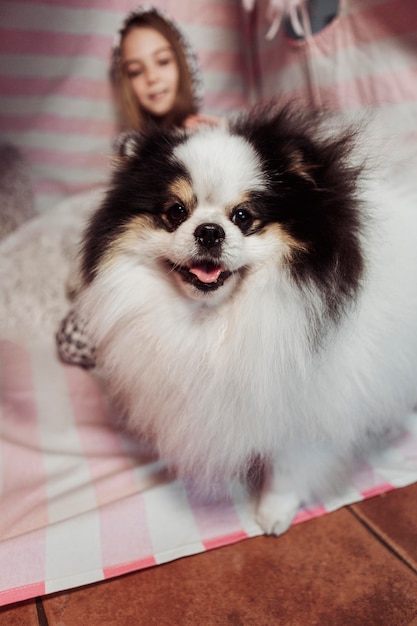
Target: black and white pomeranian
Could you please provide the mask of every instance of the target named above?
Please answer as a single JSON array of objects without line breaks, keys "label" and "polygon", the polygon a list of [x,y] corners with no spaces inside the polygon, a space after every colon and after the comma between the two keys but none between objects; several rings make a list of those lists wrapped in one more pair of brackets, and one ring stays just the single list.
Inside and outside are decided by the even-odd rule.
[{"label": "black and white pomeranian", "polygon": [[227,486],[253,475],[253,466],[264,468],[259,495],[257,520],[267,534],[280,534],[288,528],[301,502],[311,502],[339,486],[351,459],[416,405],[417,395],[417,208],[384,178],[372,175],[355,155],[356,135],[352,129],[340,131],[316,114],[302,113],[278,105],[246,113],[226,127],[206,127],[192,133],[160,130],[126,137],[108,194],[85,232],[82,267],[84,286],[78,307],[95,347],[98,369],[113,400],[125,417],[130,430],[153,443],[161,456],[181,477],[190,478],[211,497]]}]

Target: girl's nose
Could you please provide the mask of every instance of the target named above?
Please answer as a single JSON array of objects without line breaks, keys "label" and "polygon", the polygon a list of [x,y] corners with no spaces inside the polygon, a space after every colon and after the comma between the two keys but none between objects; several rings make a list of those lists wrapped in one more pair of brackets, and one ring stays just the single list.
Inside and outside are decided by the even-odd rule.
[{"label": "girl's nose", "polygon": [[156,81],[157,77],[157,69],[155,68],[148,68],[146,71],[146,78],[147,82],[151,84],[152,83]]}]

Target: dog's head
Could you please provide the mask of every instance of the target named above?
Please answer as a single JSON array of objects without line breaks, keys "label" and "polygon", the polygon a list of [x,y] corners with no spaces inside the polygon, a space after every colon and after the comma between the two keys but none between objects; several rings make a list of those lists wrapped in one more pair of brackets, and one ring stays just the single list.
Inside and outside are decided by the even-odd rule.
[{"label": "dog's head", "polygon": [[228,297],[247,276],[268,264],[278,271],[287,272],[299,286],[312,281],[328,294],[329,307],[335,307],[334,286],[346,297],[357,285],[363,267],[357,236],[360,225],[356,196],[357,169],[349,161],[351,133],[329,139],[318,130],[318,118],[312,115],[295,114],[288,109],[273,108],[247,114],[228,127],[204,128],[194,133],[157,131],[144,135],[128,135],[121,144],[119,162],[105,202],[92,221],[86,235],[83,265],[85,281],[89,284],[100,270],[117,262],[129,267],[145,264],[163,273],[186,297],[216,303]]}]

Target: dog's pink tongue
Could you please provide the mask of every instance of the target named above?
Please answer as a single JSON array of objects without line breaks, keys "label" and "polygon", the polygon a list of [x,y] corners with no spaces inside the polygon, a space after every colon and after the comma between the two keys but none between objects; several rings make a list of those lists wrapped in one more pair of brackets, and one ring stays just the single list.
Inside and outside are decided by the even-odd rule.
[{"label": "dog's pink tongue", "polygon": [[213,283],[217,281],[223,269],[220,267],[205,268],[201,266],[194,266],[189,269],[189,272],[196,276],[200,282],[208,284]]}]

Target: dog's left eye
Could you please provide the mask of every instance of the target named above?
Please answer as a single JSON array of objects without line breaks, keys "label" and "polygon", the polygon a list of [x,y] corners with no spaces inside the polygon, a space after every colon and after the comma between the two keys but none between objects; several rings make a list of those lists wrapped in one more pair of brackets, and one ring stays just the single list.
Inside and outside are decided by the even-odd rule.
[{"label": "dog's left eye", "polygon": [[231,217],[231,221],[243,231],[241,232],[245,232],[253,225],[253,217],[250,212],[245,209],[239,208],[234,211]]},{"label": "dog's left eye", "polygon": [[178,226],[187,219],[188,213],[186,209],[183,205],[179,203],[174,203],[166,212],[166,216],[172,226]]}]

